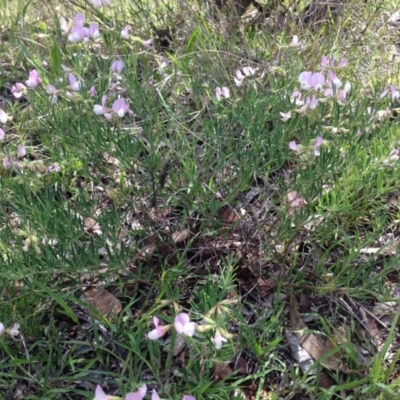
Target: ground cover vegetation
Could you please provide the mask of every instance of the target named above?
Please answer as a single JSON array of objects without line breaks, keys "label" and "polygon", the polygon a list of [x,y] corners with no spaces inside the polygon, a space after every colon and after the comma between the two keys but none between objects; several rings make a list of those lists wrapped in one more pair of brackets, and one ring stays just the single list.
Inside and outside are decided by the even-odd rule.
[{"label": "ground cover vegetation", "polygon": [[400,30],[395,1],[335,2],[335,9],[319,2],[247,2],[240,12],[227,2],[214,2],[93,0],[38,1],[13,0],[0,9],[1,34],[0,105],[0,399],[331,399],[388,399],[400,396],[399,355],[399,196],[400,168],[398,35]]}]

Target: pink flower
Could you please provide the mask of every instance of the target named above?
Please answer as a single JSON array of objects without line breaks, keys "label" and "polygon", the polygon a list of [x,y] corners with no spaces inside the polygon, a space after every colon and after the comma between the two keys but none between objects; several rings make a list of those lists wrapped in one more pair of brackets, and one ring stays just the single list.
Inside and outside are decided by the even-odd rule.
[{"label": "pink flower", "polygon": [[66,19],[63,17],[61,17],[60,20],[60,26],[62,34],[63,35],[67,35],[69,32],[69,28]]},{"label": "pink flower", "polygon": [[151,340],[157,340],[163,336],[171,327],[171,325],[167,325],[163,326],[159,324],[159,320],[157,317],[153,317],[153,321],[155,328],[155,329],[151,331],[147,334],[147,338]]},{"label": "pink flower", "polygon": [[74,24],[76,27],[80,27],[83,28],[85,21],[85,16],[81,13],[77,13],[74,18]]},{"label": "pink flower", "polygon": [[188,336],[193,336],[195,331],[195,323],[190,321],[190,316],[186,313],[179,313],[175,318],[174,323],[177,333],[182,334]]},{"label": "pink flower", "polygon": [[309,100],[308,105],[311,110],[313,110],[317,107],[318,103],[318,101],[315,95]]},{"label": "pink flower", "polygon": [[124,98],[119,98],[115,100],[112,106],[112,109],[115,114],[119,117],[122,118],[124,117],[126,113],[133,114],[126,102]]},{"label": "pink flower", "polygon": [[300,153],[300,150],[298,146],[295,141],[293,141],[289,142],[289,145],[288,145],[290,149],[299,153]]},{"label": "pink flower", "polygon": [[303,42],[299,41],[299,37],[296,35],[294,35],[290,44],[288,45],[291,47],[299,47],[303,44],[301,43]]},{"label": "pink flower", "polygon": [[5,137],[5,133],[3,129],[0,128],[0,141],[3,141]]},{"label": "pink flower", "polygon": [[256,71],[252,68],[248,66],[246,66],[242,68],[242,70],[244,74],[246,77],[253,76],[255,75]]},{"label": "pink flower", "polygon": [[291,118],[291,113],[290,111],[287,113],[280,112],[281,118],[282,116],[281,121],[285,122]]},{"label": "pink flower", "polygon": [[1,336],[3,335],[5,331],[5,327],[3,323],[0,322],[0,336]]},{"label": "pink flower", "polygon": [[329,79],[332,84],[333,86],[334,84],[335,89],[338,89],[341,85],[342,84],[340,80],[332,70],[328,70]]},{"label": "pink flower", "polygon": [[314,73],[310,71],[303,71],[299,76],[298,80],[300,84],[302,89],[307,90],[313,88],[316,90],[321,90],[323,85],[325,84],[325,78],[323,74],[319,72],[315,73]]},{"label": "pink flower", "polygon": [[95,396],[93,400],[108,400],[109,398],[105,393],[102,388],[98,385],[97,384],[95,391]]},{"label": "pink flower", "polygon": [[329,64],[329,59],[326,57],[328,56],[322,55],[321,62],[321,66],[324,68],[328,66]]},{"label": "pink flower", "polygon": [[[155,390],[153,389],[152,393],[152,397],[151,400],[160,400],[160,398]],[[184,395],[182,399],[183,400],[196,400],[195,397],[188,395]]]},{"label": "pink flower", "polygon": [[89,95],[92,97],[95,97],[97,94],[96,88],[93,86],[92,86],[89,91]]},{"label": "pink flower", "polygon": [[97,9],[103,6],[105,7],[110,5],[110,0],[91,0],[93,7]]},{"label": "pink flower", "polygon": [[325,77],[322,73],[318,72],[317,73],[313,73],[310,80],[311,87],[318,91],[318,90],[322,90],[322,87],[325,83]]},{"label": "pink flower", "polygon": [[243,81],[245,77],[242,73],[241,70],[236,70],[234,79],[235,83],[236,86],[239,87],[241,86]]},{"label": "pink flower", "polygon": [[235,74],[237,79],[239,80],[243,80],[245,76],[243,75],[241,70],[236,70]]},{"label": "pink flower", "polygon": [[41,79],[38,74],[36,70],[33,70],[29,72],[29,79],[25,81],[26,86],[33,88],[37,87],[41,82]]},{"label": "pink flower", "polygon": [[219,350],[221,349],[223,342],[227,342],[227,339],[221,335],[221,334],[219,330],[220,329],[216,329],[216,332],[214,337],[212,340],[215,344],[216,349]]},{"label": "pink flower", "polygon": [[336,97],[339,103],[344,103],[347,95],[347,92],[345,90],[341,90],[337,93]]},{"label": "pink flower", "polygon": [[69,73],[68,75],[68,79],[70,84],[67,88],[73,91],[78,91],[81,89],[82,85],[80,81],[78,81],[74,75],[75,74]]},{"label": "pink flower", "polygon": [[304,113],[309,107],[312,111],[313,110],[317,107],[318,103],[318,101],[315,95],[311,98],[307,97],[304,101],[302,106],[299,110],[300,113]]},{"label": "pink flower", "polygon": [[130,25],[126,25],[122,31],[121,32],[121,38],[125,40],[129,40],[129,32],[131,28]]},{"label": "pink flower", "polygon": [[17,99],[22,97],[26,92],[27,91],[26,86],[21,83],[17,82],[12,87],[11,92],[14,96]]},{"label": "pink flower", "polygon": [[56,172],[60,172],[61,170],[60,165],[57,163],[52,164],[54,165],[47,166],[45,171],[48,175],[48,173]]},{"label": "pink flower", "polygon": [[47,88],[48,93],[50,94],[50,98],[51,104],[56,104],[57,102],[57,91],[54,85],[49,84]]},{"label": "pink flower", "polygon": [[106,105],[107,96],[103,94],[102,99],[102,104],[100,105],[94,105],[93,112],[98,115],[103,115],[110,112],[110,110]]},{"label": "pink flower", "polygon": [[7,122],[9,118],[7,114],[1,109],[0,110],[0,121],[2,124],[6,124],[6,122]]},{"label": "pink flower", "polygon": [[16,165],[16,162],[15,157],[9,156],[5,156],[2,161],[3,167],[5,169],[9,169],[14,165]]},{"label": "pink flower", "polygon": [[24,146],[19,144],[17,153],[19,158],[21,158],[25,156],[26,154],[26,150]]},{"label": "pink flower", "polygon": [[380,99],[382,99],[388,95],[389,91],[389,90],[390,89],[386,88],[381,92],[380,97]]},{"label": "pink flower", "polygon": [[290,100],[292,104],[293,102],[297,105],[295,106],[300,106],[304,104],[304,102],[305,101],[301,100],[302,96],[302,93],[295,89],[291,95]]},{"label": "pink flower", "polygon": [[92,22],[91,24],[90,22],[89,28],[86,28],[85,33],[87,38],[92,38],[90,39],[96,40],[100,37],[99,26],[97,23]]},{"label": "pink flower", "polygon": [[155,389],[152,390],[152,395],[151,400],[160,400],[160,398]]},{"label": "pink flower", "polygon": [[312,87],[310,81],[311,81],[312,73],[311,71],[305,71],[299,74],[298,80],[302,89],[307,90],[311,88]]},{"label": "pink flower", "polygon": [[153,42],[153,39],[151,38],[143,41],[142,40],[142,45],[146,47],[151,47]]},{"label": "pink flower", "polygon": [[222,87],[222,89],[219,87],[217,87],[215,91],[215,94],[218,101],[222,100],[221,99],[221,97],[229,98],[230,97],[230,93],[229,88],[225,87]]},{"label": "pink flower", "polygon": [[141,386],[138,391],[132,393],[128,393],[125,398],[125,400],[142,400],[146,395],[147,391],[147,387],[145,384]]},{"label": "pink flower", "polygon": [[[347,96],[347,94],[351,89],[351,84],[348,82],[346,82],[343,89],[338,91],[336,95],[337,101],[340,103],[344,103],[345,100]],[[333,94],[333,89],[332,91],[332,96]]]},{"label": "pink flower", "polygon": [[313,147],[315,156],[319,156],[320,155],[320,151],[319,148],[322,144],[323,142],[323,138],[320,136],[319,135],[316,139],[315,143]]},{"label": "pink flower", "polygon": [[6,330],[6,331],[10,336],[14,337],[19,335],[20,334],[19,330],[20,328],[20,324],[18,323],[14,323],[12,327]]},{"label": "pink flower", "polygon": [[117,60],[113,62],[112,61],[111,67],[111,71],[118,74],[123,70],[123,64],[121,60]]},{"label": "pink flower", "polygon": [[390,88],[391,97],[392,101],[397,101],[395,100],[399,99],[400,95],[399,91],[398,91],[396,86],[395,85],[391,85]]},{"label": "pink flower", "polygon": [[348,60],[345,58],[343,58],[343,60],[342,58],[338,64],[338,68],[343,68],[347,66],[348,64]]},{"label": "pink flower", "polygon": [[84,28],[79,26],[73,26],[69,35],[68,36],[68,40],[73,43],[76,43],[82,41],[86,37],[86,33]]}]

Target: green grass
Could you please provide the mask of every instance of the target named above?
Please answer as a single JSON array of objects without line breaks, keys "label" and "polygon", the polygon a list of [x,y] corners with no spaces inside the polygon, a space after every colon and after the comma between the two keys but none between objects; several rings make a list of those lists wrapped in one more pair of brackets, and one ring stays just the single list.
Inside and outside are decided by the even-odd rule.
[{"label": "green grass", "polygon": [[[27,399],[92,399],[97,384],[109,395],[124,396],[145,384],[162,398],[177,399],[188,393],[198,400],[235,398],[278,399],[388,399],[400,396],[398,369],[398,256],[395,244],[389,251],[385,246],[398,241],[400,167],[396,151],[400,145],[396,100],[380,96],[385,87],[398,84],[398,64],[393,52],[396,31],[385,23],[392,7],[372,2],[350,6],[337,24],[313,30],[290,21],[283,31],[273,26],[216,23],[199,5],[168,6],[163,2],[114,2],[114,7],[94,10],[89,2],[69,1],[64,5],[22,0],[8,3],[1,11],[1,107],[11,118],[1,126],[6,136],[0,144],[0,158],[15,164],[0,171],[0,320],[6,328],[20,323],[20,334],[0,336],[0,400],[21,391]],[[343,83],[350,81],[351,89],[343,103],[317,92],[319,106],[302,114],[290,98],[302,71],[318,71],[323,53],[337,62],[345,56],[350,65],[335,71]],[[73,44],[61,31],[61,16],[72,20],[77,11],[100,26],[100,40]],[[299,336],[302,321],[306,324],[315,362],[308,372],[301,370],[284,332],[289,329]],[[200,326],[194,337],[180,336],[173,327],[159,341],[146,339],[156,315],[162,325],[173,324],[178,313],[185,312]],[[96,314],[97,305],[88,305],[85,297],[94,289],[113,294],[120,308],[116,316]],[[108,108],[120,96],[126,99],[134,114],[110,120],[92,111],[106,93]],[[13,84],[26,81],[35,68],[43,81],[18,100],[9,92]],[[69,82],[63,67],[67,67],[83,85],[72,100],[65,95]],[[249,65],[257,72],[235,87],[235,71]],[[122,60],[125,65],[118,82],[109,67],[114,60]],[[228,86],[231,97],[216,101],[215,88]],[[213,340],[217,328],[227,340],[218,351]],[[174,27],[169,48],[161,47],[162,36]],[[53,105],[47,91],[47,84],[56,86],[58,99]],[[289,47],[294,33],[305,43],[301,48]],[[319,156],[313,154],[316,137],[324,137]],[[129,23],[131,41],[121,40],[120,32]],[[25,157],[17,157],[18,145],[27,149]],[[302,205],[296,208],[290,199],[296,194]],[[300,152],[288,148],[291,141],[297,142]],[[281,114],[291,111],[291,119],[283,122]],[[98,93],[93,98],[88,91],[93,85]],[[153,37],[152,47],[141,42]],[[317,340],[323,351],[316,357]],[[302,89],[303,99],[313,94]],[[390,116],[381,117],[389,106]]]}]

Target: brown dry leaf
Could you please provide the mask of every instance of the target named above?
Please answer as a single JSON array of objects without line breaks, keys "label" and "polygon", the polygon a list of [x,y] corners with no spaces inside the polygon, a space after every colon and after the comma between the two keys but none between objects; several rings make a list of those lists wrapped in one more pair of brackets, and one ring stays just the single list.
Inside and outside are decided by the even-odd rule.
[{"label": "brown dry leaf", "polygon": [[156,246],[154,245],[148,245],[140,250],[138,256],[141,257],[151,257],[154,253],[156,249]]},{"label": "brown dry leaf", "polygon": [[308,371],[309,375],[310,374],[316,375],[316,369],[312,370],[310,369],[314,363],[314,359],[310,355],[300,344],[300,342],[296,336],[289,330],[285,330],[285,335],[290,347],[291,352],[294,358],[298,364],[302,372],[305,373]]},{"label": "brown dry leaf", "polygon": [[238,221],[238,216],[234,209],[233,208],[229,206],[225,206],[224,208],[223,206],[219,212],[220,217],[222,218],[223,224],[226,227],[232,225],[237,219]]},{"label": "brown dry leaf", "polygon": [[299,212],[303,207],[307,205],[307,201],[302,197],[299,195],[297,191],[293,190],[288,193],[287,198],[289,207],[289,211],[292,213],[295,212]]},{"label": "brown dry leaf", "polygon": [[152,208],[149,213],[149,215],[152,221],[157,222],[166,222],[168,219],[168,217],[173,211],[172,207],[165,207],[162,209],[158,209]]},{"label": "brown dry leaf", "polygon": [[395,255],[399,246],[400,246],[400,241],[396,241],[391,243],[386,244],[381,247],[370,247],[363,249],[360,250],[360,253],[369,254],[376,254],[378,253],[384,255]]},{"label": "brown dry leaf", "polygon": [[104,153],[102,158],[110,164],[117,166],[119,166],[119,160],[113,156],[107,153]]},{"label": "brown dry leaf", "polygon": [[249,364],[245,358],[241,356],[239,357],[238,357],[234,365],[235,370],[240,374],[243,375],[248,375],[249,373],[249,368],[250,370]]},{"label": "brown dry leaf", "polygon": [[294,334],[300,342],[301,346],[317,361],[323,358],[320,364],[327,368],[335,370],[340,370],[344,372],[348,371],[348,367],[342,364],[340,360],[333,355],[332,356],[324,357],[326,353],[330,351],[329,347],[324,345],[314,334],[307,332],[308,328],[302,319],[299,313],[297,300],[293,294],[290,294],[290,322]]},{"label": "brown dry leaf", "polygon": [[229,365],[228,363],[224,363],[220,362],[221,363],[216,363],[213,368],[214,372],[214,380],[217,381],[221,379],[223,379],[227,377],[233,373],[233,371]]},{"label": "brown dry leaf", "polygon": [[84,228],[86,232],[89,231],[99,230],[100,228],[100,227],[97,221],[94,219],[90,217],[86,217],[88,218],[84,218]]},{"label": "brown dry leaf", "polygon": [[88,304],[87,311],[90,314],[96,319],[101,319],[101,317],[112,319],[116,317],[122,310],[122,305],[120,301],[111,293],[106,290],[102,289],[91,289],[84,293],[80,300]]},{"label": "brown dry leaf", "polygon": [[302,293],[300,294],[299,305],[299,310],[302,312],[310,312],[311,310],[311,303],[309,297]]},{"label": "brown dry leaf", "polygon": [[176,232],[173,233],[172,236],[174,243],[178,243],[187,240],[190,234],[190,231],[186,229],[184,229],[184,230]]},{"label": "brown dry leaf", "polygon": [[333,380],[330,377],[326,371],[321,371],[320,375],[319,376],[318,386],[322,388],[327,389],[331,388],[334,384]]},{"label": "brown dry leaf", "polygon": [[283,274],[283,269],[271,273],[269,278],[264,278],[261,274],[261,270],[260,270],[254,266],[252,260],[247,266],[253,275],[257,280],[257,284],[256,289],[263,298],[268,296],[271,292],[277,288],[279,283],[279,280]]}]

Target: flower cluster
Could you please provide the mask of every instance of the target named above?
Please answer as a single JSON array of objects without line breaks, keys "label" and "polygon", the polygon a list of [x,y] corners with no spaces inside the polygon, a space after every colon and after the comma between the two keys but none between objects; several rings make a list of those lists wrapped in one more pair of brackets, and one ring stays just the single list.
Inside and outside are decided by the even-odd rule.
[{"label": "flower cluster", "polygon": [[[186,313],[180,313],[175,317],[174,324],[175,329],[178,334],[185,335],[190,337],[194,335],[196,327],[195,323],[191,321],[189,315]],[[157,317],[153,317],[153,321],[155,329],[149,332],[147,336],[149,340],[155,340],[159,339],[167,332],[172,328],[172,325],[160,325],[159,319]]]},{"label": "flower cluster", "polygon": [[217,87],[215,90],[215,95],[217,100],[220,101],[222,97],[227,98],[231,97],[230,96],[230,91],[228,87],[221,87],[223,88]]},{"label": "flower cluster", "polygon": [[[318,136],[315,141],[314,146],[313,144],[313,149],[315,156],[319,156],[320,154],[320,147],[323,143],[323,138],[320,136]],[[290,149],[298,153],[300,153],[300,149],[296,142],[295,141],[291,141],[288,146],[289,146]]]},{"label": "flower cluster", "polygon": [[[313,92],[311,96],[303,97],[303,93],[296,89],[292,92],[290,99],[291,103],[298,107],[297,112],[301,113],[305,113],[307,109],[313,110],[317,107],[320,100],[317,95],[321,93],[324,98],[328,98],[335,97],[339,103],[344,103],[348,94],[351,89],[351,85],[348,81],[343,85],[341,81],[333,70],[335,64],[333,60],[331,61],[324,55],[321,60],[321,71],[314,72],[310,71],[304,71],[300,73],[298,80],[301,90]],[[281,112],[282,121],[286,121],[291,118],[291,111],[287,112]],[[348,63],[347,59],[342,59],[338,64],[337,68],[344,68]]]},{"label": "flower cluster", "polygon": [[218,326],[212,318],[210,318],[210,315],[219,315],[221,308],[225,314],[229,313],[229,310],[226,306],[232,303],[232,301],[226,300],[213,307],[205,317],[203,323],[199,325],[190,320],[190,316],[186,313],[180,313],[175,317],[173,325],[160,325],[160,321],[157,317],[153,317],[153,321],[155,328],[147,334],[147,338],[151,340],[155,340],[159,339],[167,333],[170,329],[174,327],[177,333],[181,335],[192,337],[196,331],[202,333],[215,329],[214,337],[211,339],[217,350],[221,349],[223,343],[226,342],[233,337],[230,333]]},{"label": "flower cluster", "polygon": [[[310,71],[304,71],[299,74],[298,81],[300,85],[300,90],[295,89],[290,96],[290,101],[295,107],[299,107],[295,110],[299,113],[305,113],[307,109],[312,110],[316,109],[320,101],[324,101],[329,98],[335,98],[340,103],[344,103],[348,94],[351,89],[351,85],[347,81],[344,86],[334,71],[335,65],[335,60],[329,60],[324,54],[321,59],[321,70],[316,72]],[[318,136],[313,146],[314,154],[320,156],[320,147],[323,143],[323,138]],[[286,122],[292,117],[292,111],[280,112],[281,117],[281,121]],[[300,153],[300,148],[294,140],[289,143],[289,148],[294,151]],[[337,68],[340,69],[348,66],[348,60],[344,58],[338,62]],[[301,90],[313,92],[310,96],[303,97]]]},{"label": "flower cluster", "polygon": [[41,79],[39,75],[36,70],[33,70],[29,72],[29,76],[27,80],[25,82],[25,86],[23,83],[17,82],[12,86],[11,91],[11,92],[16,99],[20,98],[27,93],[27,88],[35,89],[41,82]]},{"label": "flower cluster", "polygon": [[103,94],[102,99],[102,105],[96,104],[93,109],[94,113],[98,115],[103,115],[107,120],[111,120],[114,115],[120,118],[124,118],[125,114],[133,115],[133,113],[130,109],[124,98],[117,98],[113,103],[111,109],[106,106],[107,96]]},{"label": "flower cluster", "polygon": [[256,71],[251,67],[250,66],[246,66],[241,69],[236,70],[234,79],[236,87],[241,87],[246,77],[250,77],[255,75]]},{"label": "flower cluster", "polygon": [[95,22],[90,23],[88,27],[85,27],[85,17],[82,13],[77,13],[74,18],[74,24],[70,30],[69,30],[65,20],[62,20],[62,30],[65,34],[69,33],[68,36],[68,40],[73,43],[83,42],[86,43],[91,39],[96,41],[100,36],[99,25]]},{"label": "flower cluster", "polygon": [[[94,400],[123,400],[121,399],[128,400],[142,400],[146,396],[147,392],[147,385],[142,385],[138,391],[129,393],[123,398],[115,396],[106,395],[102,388],[99,386],[96,387]],[[160,400],[159,394],[153,388],[151,398],[153,400]],[[196,400],[195,397],[188,395],[184,395],[182,400]]]}]

